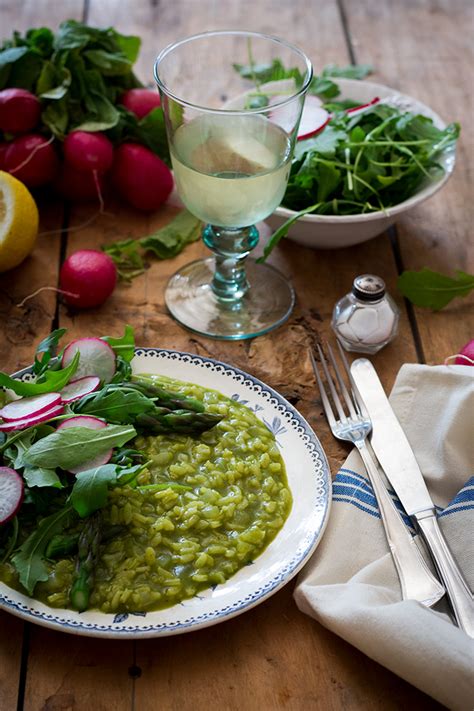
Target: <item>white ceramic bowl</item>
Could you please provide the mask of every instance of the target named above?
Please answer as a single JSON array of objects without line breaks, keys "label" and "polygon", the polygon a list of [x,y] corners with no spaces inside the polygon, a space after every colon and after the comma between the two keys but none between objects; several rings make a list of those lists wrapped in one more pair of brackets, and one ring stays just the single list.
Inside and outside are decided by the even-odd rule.
[{"label": "white ceramic bowl", "polygon": [[[445,171],[443,176],[420,187],[416,194],[399,204],[386,210],[365,214],[342,216],[304,215],[290,229],[288,238],[305,246],[324,249],[348,247],[368,240],[378,235],[394,224],[399,215],[407,212],[437,192],[448,180],[454,168],[455,160],[455,149],[444,152],[440,161]],[[443,130],[447,124],[434,112],[424,104],[383,85],[370,82],[346,79],[336,79],[341,91],[340,99],[353,99],[363,105],[377,96],[381,99],[393,98],[393,103],[407,110],[422,114],[432,119],[435,125]],[[266,221],[274,231],[296,213],[280,206]]]}]

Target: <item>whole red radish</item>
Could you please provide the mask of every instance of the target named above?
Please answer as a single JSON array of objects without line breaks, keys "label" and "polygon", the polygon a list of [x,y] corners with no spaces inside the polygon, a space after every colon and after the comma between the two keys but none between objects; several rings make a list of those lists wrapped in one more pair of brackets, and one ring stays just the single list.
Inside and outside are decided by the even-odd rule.
[{"label": "whole red radish", "polygon": [[6,133],[19,134],[30,131],[36,127],[39,122],[41,111],[41,105],[39,99],[29,91],[19,88],[10,88],[0,91],[0,129]]},{"label": "whole red radish", "polygon": [[161,103],[159,95],[156,91],[143,88],[135,88],[129,90],[124,93],[120,101],[125,108],[136,115],[140,120],[155,108],[161,106]]},{"label": "whole red radish", "polygon": [[86,249],[77,251],[69,256],[63,264],[60,273],[60,289],[78,296],[67,295],[63,296],[66,303],[77,308],[88,308],[101,305],[112,293],[116,284],[117,276],[115,264],[109,256],[99,251]]},{"label": "whole red radish", "polygon": [[471,339],[468,343],[464,345],[457,355],[454,362],[459,365],[467,365],[474,366],[474,339]]},{"label": "whole red radish", "polygon": [[116,150],[112,172],[113,183],[123,199],[136,208],[145,211],[151,211],[155,210],[166,201],[173,188],[173,180],[171,172],[162,160],[146,147],[136,143],[124,143]]},{"label": "whole red radish", "polygon": [[112,166],[113,158],[113,144],[104,134],[99,132],[95,133],[83,131],[73,131],[66,136],[63,146],[64,154],[66,163],[70,165],[77,170],[87,172],[96,170],[100,173],[104,173]]},{"label": "whole red radish", "polygon": [[85,172],[77,170],[69,164],[63,164],[57,177],[54,184],[57,191],[65,198],[73,202],[79,202],[96,201],[100,202],[100,198],[103,193],[105,184],[104,175],[100,173],[92,171]]},{"label": "whole red radish", "polygon": [[37,187],[45,184],[54,179],[59,167],[59,161],[55,149],[46,138],[38,134],[26,134],[16,138],[10,143],[5,156],[5,169],[29,187]]}]

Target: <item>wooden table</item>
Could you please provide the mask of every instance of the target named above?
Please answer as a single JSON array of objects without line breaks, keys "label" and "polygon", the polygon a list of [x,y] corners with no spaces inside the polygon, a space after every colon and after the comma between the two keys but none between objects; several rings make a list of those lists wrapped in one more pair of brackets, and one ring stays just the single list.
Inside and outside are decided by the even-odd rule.
[{"label": "wooden table", "polygon": [[[148,217],[111,203],[107,208],[114,216],[103,216],[88,227],[76,229],[92,215],[93,207],[68,208],[54,201],[41,207],[43,234],[32,257],[16,270],[0,276],[0,362],[2,370],[13,371],[30,363],[33,345],[53,327],[66,326],[71,337],[120,333],[125,321],[134,325],[138,343],[187,350],[221,359],[249,371],[281,392],[311,421],[325,448],[334,474],[347,454],[331,437],[323,417],[307,355],[308,347],[328,333],[333,303],[348,290],[355,274],[371,271],[383,276],[402,311],[400,335],[373,360],[388,389],[403,362],[440,363],[473,336],[472,299],[457,300],[439,314],[414,308],[397,296],[395,281],[401,270],[426,266],[446,272],[468,268],[472,221],[468,151],[473,142],[471,88],[468,80],[470,3],[462,0],[226,0],[0,0],[0,34],[42,25],[54,26],[70,17],[142,36],[143,46],[137,69],[143,81],[152,81],[152,60],[160,48],[179,37],[213,28],[246,28],[284,35],[308,53],[317,69],[328,63],[371,62],[376,68],[375,80],[417,97],[445,117],[463,124],[456,173],[442,192],[398,222],[394,230],[358,247],[336,251],[312,251],[286,241],[270,259],[294,282],[299,302],[289,322],[273,333],[249,342],[231,343],[207,340],[186,332],[170,319],[163,304],[163,290],[170,273],[205,252],[202,243],[195,244],[174,260],[156,263],[130,287],[120,286],[101,309],[73,314],[58,302],[53,291],[44,291],[21,309],[15,305],[40,286],[57,284],[59,265],[69,252],[133,235],[143,236],[167,221],[174,212],[170,207]],[[133,642],[87,639],[48,630],[0,612],[0,709],[55,710],[185,710],[362,709],[437,708],[437,704],[298,611],[292,597],[293,583],[253,610],[216,627],[176,637]]]}]

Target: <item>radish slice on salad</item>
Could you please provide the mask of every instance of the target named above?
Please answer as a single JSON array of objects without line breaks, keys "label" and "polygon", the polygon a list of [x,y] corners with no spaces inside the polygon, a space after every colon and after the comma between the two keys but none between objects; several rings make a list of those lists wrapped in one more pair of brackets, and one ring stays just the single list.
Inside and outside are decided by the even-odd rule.
[{"label": "radish slice on salad", "polygon": [[330,113],[323,108],[322,109],[320,100],[316,97],[310,95],[306,97],[298,131],[297,140],[303,140],[313,136],[323,129],[330,120]]},{"label": "radish slice on salad", "polygon": [[22,419],[7,421],[0,424],[0,432],[7,432],[21,430],[31,426],[39,424],[47,421],[54,417],[62,414],[64,410],[63,404],[59,404],[41,413]]},{"label": "radish slice on salad", "polygon": [[65,403],[69,403],[79,399],[86,395],[91,393],[97,390],[100,384],[100,378],[96,376],[84,376],[86,377],[79,378],[72,381],[63,388],[60,393],[62,402]]},{"label": "radish slice on salad", "polygon": [[78,351],[80,355],[80,358],[77,370],[75,374],[75,380],[87,376],[96,376],[103,382],[108,383],[112,378],[116,369],[116,358],[113,349],[104,341],[99,338],[91,337],[73,340],[65,349],[62,360],[62,366],[63,368],[69,365]]},{"label": "radish slice on salad", "polygon": [[[75,427],[83,427],[96,430],[105,428],[107,424],[106,422],[96,417],[92,416],[79,415],[65,420],[58,426],[57,430]],[[92,459],[79,465],[68,470],[72,473],[75,474],[106,464],[111,458],[113,453],[113,449],[108,450],[108,451],[98,455]]]},{"label": "radish slice on salad", "polygon": [[57,430],[65,429],[73,427],[84,427],[96,430],[105,428],[108,424],[103,420],[94,416],[78,415],[79,416],[74,416],[64,420],[58,425]]},{"label": "radish slice on salad", "polygon": [[347,109],[346,108],[346,113],[352,117],[361,113],[370,108],[381,101],[379,97],[376,97],[366,104]]},{"label": "radish slice on salad", "polygon": [[20,420],[41,414],[45,411],[50,409],[61,402],[61,394],[54,392],[34,396],[21,398],[13,401],[9,403],[0,409],[0,416],[3,420],[8,421]]},{"label": "radish slice on salad", "polygon": [[8,467],[0,467],[0,525],[4,524],[14,517],[20,507],[23,500],[24,492],[24,484],[21,476],[15,470]]}]

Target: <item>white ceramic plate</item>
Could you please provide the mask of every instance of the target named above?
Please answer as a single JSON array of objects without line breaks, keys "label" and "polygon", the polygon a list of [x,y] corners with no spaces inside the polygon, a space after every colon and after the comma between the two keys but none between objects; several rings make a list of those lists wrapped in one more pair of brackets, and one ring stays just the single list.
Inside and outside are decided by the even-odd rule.
[{"label": "white ceramic plate", "polygon": [[[133,372],[159,374],[212,388],[247,405],[274,433],[284,461],[293,498],[293,505],[287,521],[274,540],[254,562],[239,571],[225,583],[167,609],[144,613],[111,615],[95,611],[80,613],[71,610],[51,608],[0,583],[0,607],[32,622],[70,633],[96,637],[119,638],[138,638],[171,635],[203,628],[231,618],[258,604],[285,585],[301,568],[315,549],[323,533],[329,513],[331,485],[330,473],[326,458],[318,439],[304,418],[278,393],[255,378],[238,369],[215,360],[175,351],[151,349],[137,349],[133,364]],[[17,374],[23,379],[31,379],[29,369]]]},{"label": "white ceramic plate", "polygon": [[[344,216],[318,215],[304,215],[291,227],[288,238],[307,247],[329,249],[346,247],[366,241],[378,235],[395,223],[398,217],[417,206],[440,190],[452,174],[455,162],[455,150],[446,150],[441,156],[439,161],[445,171],[443,175],[422,185],[412,197],[384,211]],[[369,102],[377,96],[382,100],[407,111],[421,114],[431,119],[436,127],[443,129],[447,126],[442,118],[426,105],[387,86],[371,82],[346,79],[335,79],[341,91],[339,99],[353,99],[362,105]],[[295,213],[291,210],[280,206],[266,221],[274,231],[278,228]]]}]

